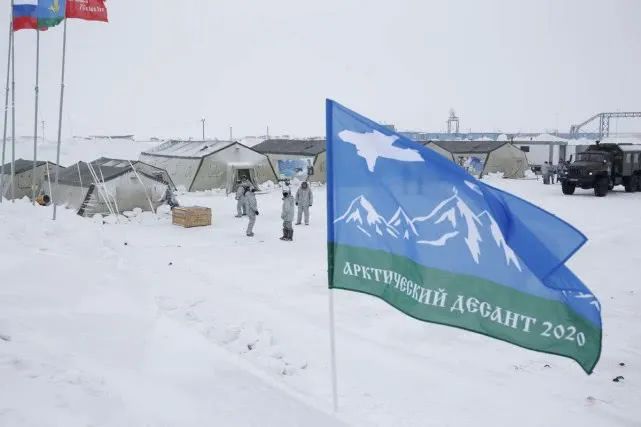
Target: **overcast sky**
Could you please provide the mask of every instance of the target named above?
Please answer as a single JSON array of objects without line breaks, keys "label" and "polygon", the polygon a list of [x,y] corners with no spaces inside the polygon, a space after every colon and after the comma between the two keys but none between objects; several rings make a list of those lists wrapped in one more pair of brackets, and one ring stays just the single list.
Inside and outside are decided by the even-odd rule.
[{"label": "overcast sky", "polygon": [[[141,136],[199,136],[201,116],[207,117],[207,136],[227,137],[230,124],[236,136],[264,134],[268,124],[272,134],[324,135],[324,100],[328,97],[378,121],[396,124],[401,129],[444,131],[449,108],[457,110],[463,130],[514,131],[553,129],[568,130],[570,125],[601,111],[641,110],[641,0],[430,1],[424,0],[223,1],[209,0],[108,0],[110,24],[69,21],[67,76],[64,135],[134,133]],[[41,35],[41,116],[47,123],[47,138],[54,138],[59,89],[62,25]],[[32,134],[35,49],[35,31],[22,31],[16,34],[16,62],[18,135]],[[0,42],[1,76],[5,75],[7,40]],[[9,7],[2,6],[0,22],[9,23]]]}]

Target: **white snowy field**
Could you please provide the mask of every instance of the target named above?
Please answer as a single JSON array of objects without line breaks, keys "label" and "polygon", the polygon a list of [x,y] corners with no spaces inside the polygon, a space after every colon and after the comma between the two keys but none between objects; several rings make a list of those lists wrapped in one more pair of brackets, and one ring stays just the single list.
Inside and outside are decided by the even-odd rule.
[{"label": "white snowy field", "polygon": [[557,214],[583,231],[591,241],[568,263],[602,301],[604,327],[603,354],[594,374],[587,377],[576,363],[563,358],[530,351],[461,330],[419,322],[370,297],[342,291],[335,292],[340,415],[332,415],[329,363],[324,188],[314,188],[317,203],[312,208],[312,226],[295,228],[294,243],[280,242],[280,193],[274,192],[258,195],[259,213],[254,239],[244,236],[245,219],[234,218],[235,200],[218,192],[190,193],[178,197],[183,205],[211,206],[214,214],[212,227],[187,229],[171,225],[167,210],[156,215],[145,213],[126,221],[87,219],[62,209],[57,222],[50,221],[51,208],[33,207],[26,201],[0,204],[0,426],[140,426],[262,425],[463,426],[641,426],[641,254],[641,195],[615,191],[602,200],[581,189],[572,197],[563,196],[558,185],[545,186],[534,180],[519,181],[491,179],[491,183],[525,198]]},{"label": "white snowy field", "polygon": [[[63,140],[61,145],[60,160],[61,165],[66,167],[79,161],[88,162],[101,157],[118,158],[130,160],[137,160],[141,152],[161,144],[161,142],[143,141],[114,140],[100,139],[94,140],[74,139]],[[37,157],[40,160],[56,161],[57,153],[57,142],[48,139],[43,142],[39,139]],[[33,140],[28,138],[16,138],[15,159],[22,158],[28,160],[33,160]],[[11,142],[7,141],[5,156],[5,162],[11,162]]]}]

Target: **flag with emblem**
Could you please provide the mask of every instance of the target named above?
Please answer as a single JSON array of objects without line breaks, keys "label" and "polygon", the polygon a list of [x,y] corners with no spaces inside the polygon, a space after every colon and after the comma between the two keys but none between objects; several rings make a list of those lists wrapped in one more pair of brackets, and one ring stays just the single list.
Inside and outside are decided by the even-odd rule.
[{"label": "flag with emblem", "polygon": [[602,331],[599,300],[564,263],[586,242],[585,236],[566,222],[528,202],[488,185],[468,174],[464,169],[432,150],[366,118],[328,99],[327,104],[327,179],[329,288],[360,292],[378,297],[404,313],[417,319],[472,331],[529,349],[567,357],[577,361],[587,373],[591,373],[600,356]]},{"label": "flag with emblem", "polygon": [[81,19],[91,21],[97,21],[108,22],[108,15],[105,0],[66,0],[66,17],[72,19]]},{"label": "flag with emblem", "polygon": [[39,0],[36,13],[38,21],[38,28],[43,29],[54,27],[64,20],[65,16],[65,0]]},{"label": "flag with emblem", "polygon": [[16,1],[13,6],[12,12],[13,16],[13,30],[16,31],[27,29],[34,29],[45,30],[50,27],[58,25],[64,18],[64,10],[65,0],[32,0],[30,1]]}]

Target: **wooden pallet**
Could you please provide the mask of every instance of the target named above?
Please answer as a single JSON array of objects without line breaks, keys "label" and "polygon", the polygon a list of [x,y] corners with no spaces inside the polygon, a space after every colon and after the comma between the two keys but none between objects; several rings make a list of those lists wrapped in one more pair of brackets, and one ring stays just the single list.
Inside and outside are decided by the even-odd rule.
[{"label": "wooden pallet", "polygon": [[172,223],[187,228],[202,226],[207,226],[211,225],[211,217],[212,219],[211,209],[206,207],[193,206],[191,207],[177,207],[172,210]]}]

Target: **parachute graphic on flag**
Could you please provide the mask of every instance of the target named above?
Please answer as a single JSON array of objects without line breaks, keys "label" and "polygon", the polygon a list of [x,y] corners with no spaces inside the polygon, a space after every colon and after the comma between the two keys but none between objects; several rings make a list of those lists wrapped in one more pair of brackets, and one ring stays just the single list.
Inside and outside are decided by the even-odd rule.
[{"label": "parachute graphic on flag", "polygon": [[15,2],[12,10],[13,16],[13,30],[16,31],[26,29],[36,29],[43,30],[58,25],[64,19],[65,11],[65,0],[24,0]]},{"label": "parachute graphic on flag", "polygon": [[487,185],[471,176],[462,168],[429,149],[365,118],[328,99],[327,106],[328,243],[329,287],[360,292],[379,297],[406,314],[424,321],[453,326],[500,339],[525,348],[568,357],[577,361],[590,374],[599,359],[602,335],[600,307],[595,295],[563,264],[587,240],[578,230],[551,214],[523,200]]}]

